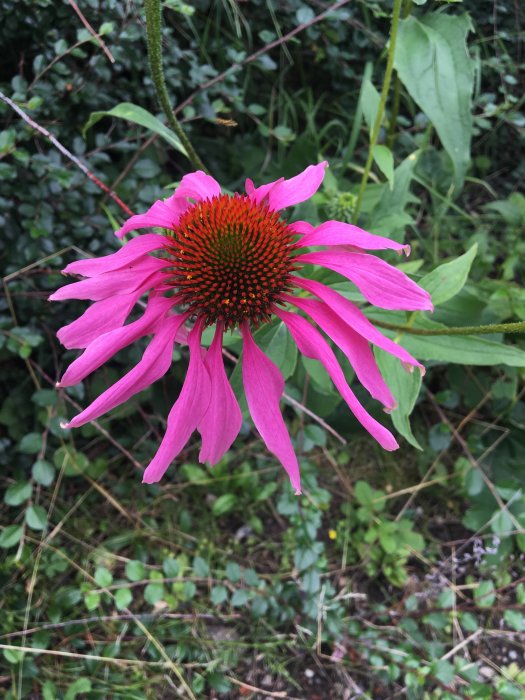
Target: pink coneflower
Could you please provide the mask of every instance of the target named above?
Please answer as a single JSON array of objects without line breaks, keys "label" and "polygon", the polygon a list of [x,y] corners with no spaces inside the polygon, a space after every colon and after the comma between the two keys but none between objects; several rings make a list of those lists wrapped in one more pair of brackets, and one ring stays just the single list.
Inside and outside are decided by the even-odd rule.
[{"label": "pink coneflower", "polygon": [[[217,181],[201,171],[186,175],[172,197],[155,202],[146,213],[132,216],[116,234],[119,238],[133,230],[154,227],[164,229],[163,234],[144,234],[130,240],[118,252],[104,257],[73,262],[63,270],[87,278],[59,289],[50,300],[87,299],[94,302],[79,319],[60,329],[57,336],[66,348],[84,348],[84,352],[68,368],[58,386],[66,387],[77,384],[125,346],[146,335],[153,336],[139,363],[70,422],[67,427],[79,427],[116,407],[163,376],[171,365],[174,342],[187,342],[191,356],[183,387],[169,414],[166,431],[158,450],[144,474],[144,483],[157,483],[197,429],[202,437],[199,461],[216,464],[231,446],[241,427],[241,411],[224,370],[221,339],[226,330],[239,328],[243,338],[242,375],[247,402],[253,421],[266,445],[284,467],[296,492],[300,493],[299,465],[279,406],[285,383],[279,370],[256,344],[251,331],[276,316],[285,324],[303,356],[320,361],[357,420],[388,451],[399,447],[393,435],[363,408],[348,385],[341,368],[323,332],[344,352],[361,383],[389,411],[395,407],[395,400],[377,368],[370,343],[399,358],[406,367],[424,369],[408,352],[378,331],[355,304],[324,284],[300,276],[304,263],[328,268],[351,280],[369,303],[385,309],[432,310],[431,296],[399,270],[365,251],[387,249],[409,252],[408,247],[345,223],[330,220],[317,227],[301,221],[287,224],[280,211],[309,199],[320,187],[327,162],[307,167],[301,174],[255,188],[251,180],[246,180],[246,194],[223,194]],[[134,306],[144,294],[148,294],[146,309],[139,319],[123,325]],[[209,326],[216,326],[212,343],[205,352],[201,346],[202,331]],[[323,248],[312,253],[302,250],[310,247]]]}]

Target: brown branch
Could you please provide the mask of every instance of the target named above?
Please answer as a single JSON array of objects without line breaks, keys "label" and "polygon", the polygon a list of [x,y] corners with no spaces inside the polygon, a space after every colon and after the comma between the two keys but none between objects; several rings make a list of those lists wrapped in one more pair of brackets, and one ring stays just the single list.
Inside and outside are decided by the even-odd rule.
[{"label": "brown branch", "polygon": [[200,86],[197,90],[175,108],[174,114],[177,114],[194,100],[197,95],[211,87],[217,83],[221,82],[232,72],[238,70],[252,62],[272,49],[286,42],[294,36],[308,28],[325,19],[331,13],[339,9],[350,2],[350,0],[340,0],[340,1],[313,18],[313,19],[298,26],[283,36],[266,45],[249,56],[240,62],[234,63],[226,70]]},{"label": "brown branch", "polygon": [[45,137],[67,158],[74,164],[92,181],[112,198],[128,216],[132,216],[134,213],[115,193],[102,182],[75,156],[56,139],[56,137],[26,114],[18,105],[0,91],[0,99],[12,109],[30,126]]},{"label": "brown branch", "polygon": [[111,63],[115,63],[115,59],[104,42],[99,35],[90,25],[74,0],[67,0],[80,19],[83,24],[89,32],[95,39],[106,55]]}]

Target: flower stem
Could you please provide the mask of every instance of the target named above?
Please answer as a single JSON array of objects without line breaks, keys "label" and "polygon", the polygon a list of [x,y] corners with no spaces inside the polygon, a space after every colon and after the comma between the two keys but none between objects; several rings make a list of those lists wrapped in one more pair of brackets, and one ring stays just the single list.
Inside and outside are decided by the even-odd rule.
[{"label": "flower stem", "polygon": [[385,109],[386,102],[390,86],[393,69],[395,49],[401,8],[403,0],[394,0],[386,69],[381,92],[379,104],[371,135],[367,160],[361,181],[353,216],[353,222],[357,224],[357,221],[373,160],[373,153],[378,137]]},{"label": "flower stem", "polygon": [[476,326],[466,326],[446,328],[428,329],[414,328],[408,325],[405,326],[374,320],[374,324],[383,328],[400,332],[423,336],[432,336],[443,335],[447,336],[454,335],[477,335],[499,333],[514,333],[525,332],[525,322],[518,322],[482,325]]},{"label": "flower stem", "polygon": [[174,114],[169,98],[163,73],[161,46],[161,5],[160,0],[144,0],[146,20],[146,28],[148,55],[151,75],[159,102],[166,115],[169,125],[176,134],[184,147],[192,164],[198,169],[208,172]]}]

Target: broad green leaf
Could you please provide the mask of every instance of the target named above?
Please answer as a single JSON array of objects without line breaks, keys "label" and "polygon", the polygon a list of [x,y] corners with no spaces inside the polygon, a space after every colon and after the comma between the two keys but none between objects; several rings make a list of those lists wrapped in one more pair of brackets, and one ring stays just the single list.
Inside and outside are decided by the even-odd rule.
[{"label": "broad green leaf", "polygon": [[394,160],[392,152],[386,145],[375,145],[373,151],[373,156],[376,164],[388,180],[390,190],[392,190],[394,185]]},{"label": "broad green leaf", "polygon": [[434,306],[440,305],[455,296],[463,287],[467,279],[473,261],[477,253],[478,246],[476,242],[466,253],[455,259],[450,262],[440,265],[432,271],[419,280],[419,284],[431,294]]},{"label": "broad green leaf", "polygon": [[401,80],[414,100],[432,122],[443,145],[454,165],[456,189],[461,189],[470,160],[470,144],[472,133],[472,117],[471,113],[474,78],[474,63],[466,50],[466,37],[472,26],[468,14],[454,16],[442,13],[429,13],[418,18],[411,16],[401,21],[395,53],[395,67]]},{"label": "broad green leaf", "polygon": [[[502,364],[514,367],[525,367],[525,351],[516,346],[489,339],[485,336],[465,335],[433,335],[425,336],[403,333],[400,340],[401,345],[419,360],[426,361],[432,360],[465,365],[490,366]],[[445,325],[422,316],[413,324],[415,329],[433,330],[446,329]],[[403,324],[402,316],[392,316],[392,312],[385,312],[375,309],[368,314],[372,320],[383,320]],[[393,337],[397,337],[397,332],[381,329],[384,334]]]},{"label": "broad green leaf", "polygon": [[397,406],[391,413],[392,422],[398,432],[414,447],[421,450],[422,448],[412,432],[409,419],[420,391],[422,379],[421,373],[416,369],[410,373],[403,368],[399,359],[379,349],[374,349],[379,368],[397,402]]},{"label": "broad green leaf", "polygon": [[157,118],[148,111],[132,103],[125,102],[119,104],[109,111],[98,111],[91,114],[82,131],[84,138],[88,129],[89,129],[101,119],[106,116],[120,118],[142,126],[159,135],[174,148],[185,155],[187,155],[186,150],[174,132],[168,128]]}]

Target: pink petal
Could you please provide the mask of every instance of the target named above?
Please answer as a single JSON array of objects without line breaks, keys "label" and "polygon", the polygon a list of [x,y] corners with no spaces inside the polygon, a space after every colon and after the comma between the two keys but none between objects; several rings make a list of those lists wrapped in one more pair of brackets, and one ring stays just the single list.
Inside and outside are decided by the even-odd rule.
[{"label": "pink petal", "polygon": [[353,225],[337,221],[332,220],[324,223],[308,232],[305,227],[297,226],[303,222],[295,222],[291,227],[298,232],[305,234],[300,242],[302,246],[308,247],[325,245],[327,246],[344,245],[348,245],[367,250],[373,250],[392,249],[409,255],[410,251],[410,246],[401,244],[384,237],[369,233]]},{"label": "pink petal", "polygon": [[308,166],[302,173],[288,180],[282,179],[278,181],[264,185],[250,192],[251,188],[247,181],[247,191],[249,195],[254,201],[259,202],[268,197],[269,208],[273,210],[280,210],[307,200],[318,190],[324,178],[325,169],[329,164],[325,161],[317,165]]},{"label": "pink petal", "polygon": [[68,349],[77,348],[85,348],[97,337],[122,325],[126,319],[142,292],[138,289],[135,293],[124,295],[117,295],[94,303],[76,320],[58,330],[57,335],[60,342]]},{"label": "pink petal", "polygon": [[294,304],[306,312],[345,354],[355,372],[358,379],[364,387],[368,390],[372,397],[378,400],[389,410],[394,410],[396,402],[383,378],[380,373],[368,341],[350,327],[334,312],[323,302],[310,299],[300,299],[294,298]]},{"label": "pink petal", "polygon": [[49,297],[50,302],[71,299],[91,300],[98,301],[116,295],[122,295],[129,294],[149,281],[150,288],[162,280],[164,275],[155,274],[167,266],[167,261],[149,256],[144,256],[121,270],[105,273],[61,287]]},{"label": "pink petal", "polygon": [[175,193],[177,197],[188,197],[196,201],[211,199],[220,196],[221,192],[221,188],[218,182],[212,177],[201,171],[197,171],[186,175],[182,178],[181,183]]},{"label": "pink petal", "polygon": [[367,412],[357,399],[347,384],[342,371],[332,350],[321,334],[302,317],[276,308],[275,313],[285,322],[301,353],[309,358],[317,360],[323,365],[336,387],[354,415],[361,424],[379,443],[385,449],[390,451],[398,448],[398,444],[393,435],[383,426],[371,416]]},{"label": "pink petal", "polygon": [[[381,333],[355,305],[337,292],[316,281],[294,277],[294,281],[297,286],[308,291],[324,301],[330,308],[337,315],[351,328],[376,346],[397,357],[405,364],[417,367],[424,373],[424,367],[403,348]],[[296,297],[290,297],[289,301],[295,305],[297,301]]]},{"label": "pink petal", "polygon": [[362,253],[321,251],[313,253],[309,253],[297,256],[296,261],[319,265],[332,270],[348,278],[354,283],[369,302],[381,308],[397,310],[434,310],[429,294],[406,276],[403,272],[385,262],[375,256]]},{"label": "pink petal", "polygon": [[180,316],[172,316],[166,319],[160,326],[146,349],[140,362],[129,372],[101,395],[89,406],[71,420],[67,427],[71,428],[77,427],[95,419],[126,401],[136,394],[145,389],[164,375],[168,370],[172,361],[174,339],[179,327],[188,317],[187,313]]},{"label": "pink petal", "polygon": [[167,241],[165,237],[157,234],[145,234],[132,239],[128,242],[119,250],[113,254],[101,257],[80,260],[70,263],[63,271],[64,274],[78,274],[89,277],[115,270],[134,262],[139,258],[150,252],[163,248]]},{"label": "pink petal", "polygon": [[130,231],[143,228],[159,227],[172,230],[176,227],[181,216],[190,205],[184,197],[179,197],[177,193],[164,200],[157,200],[146,213],[131,216],[115,234],[120,239]]},{"label": "pink petal", "polygon": [[213,341],[206,355],[204,363],[211,379],[211,399],[207,410],[198,426],[199,431],[202,437],[202,446],[199,456],[199,462],[209,461],[214,466],[228,450],[239,433],[242,423],[242,414],[225,372],[222,354],[222,342],[223,328],[222,324],[218,322]]},{"label": "pink petal", "polygon": [[284,390],[284,380],[279,370],[274,364],[258,347],[254,341],[246,322],[242,328],[244,344],[243,348],[242,369],[244,388],[249,409],[255,425],[267,447],[281,462],[289,476],[291,483],[297,495],[301,493],[299,466],[288,432],[280,411],[279,402]]},{"label": "pink petal", "polygon": [[86,349],[83,354],[70,365],[61,380],[58,386],[65,387],[75,385],[98,368],[119,351],[139,338],[151,332],[153,328],[174,303],[173,299],[162,297],[151,297],[145,312],[141,318],[125,326],[100,335]]},{"label": "pink petal", "polygon": [[166,433],[153,460],[144,472],[143,483],[154,483],[160,480],[171,463],[183,448],[207,411],[210,400],[211,385],[209,375],[202,359],[200,343],[202,331],[202,322],[197,322],[188,336],[188,340],[190,351],[190,360],[186,377],[180,395],[172,408],[168,417]]}]

